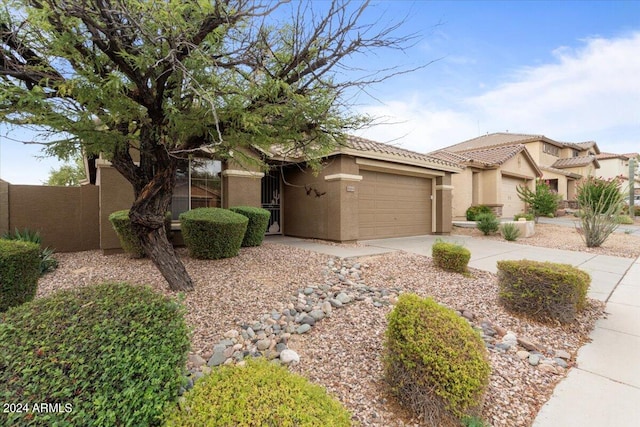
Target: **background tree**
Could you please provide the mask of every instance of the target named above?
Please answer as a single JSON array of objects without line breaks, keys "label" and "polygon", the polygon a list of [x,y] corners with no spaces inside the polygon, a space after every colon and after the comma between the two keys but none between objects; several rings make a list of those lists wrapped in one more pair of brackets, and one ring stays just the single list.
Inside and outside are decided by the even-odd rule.
[{"label": "background tree", "polygon": [[57,169],[51,169],[46,185],[53,186],[78,186],[82,180],[86,179],[86,173],[82,157],[76,157],[73,163],[65,163]]},{"label": "background tree", "polygon": [[549,185],[544,181],[537,179],[536,184],[535,192],[525,186],[518,186],[516,189],[519,197],[527,206],[528,212],[533,214],[537,224],[539,216],[554,216],[558,208],[558,205],[562,198],[556,192],[552,191]]},{"label": "background tree", "polygon": [[163,226],[164,216],[169,207],[179,161],[190,155],[212,155],[219,159],[248,163],[241,148],[252,146],[266,149],[278,143],[282,150],[304,155],[316,167],[320,158],[344,140],[345,133],[369,123],[370,119],[350,112],[344,92],[381,81],[403,71],[393,68],[361,73],[347,62],[352,56],[382,48],[403,49],[411,43],[414,36],[394,37],[399,25],[361,24],[368,2],[339,1],[315,3],[322,13],[312,9],[312,2],[296,2],[283,7],[283,2],[264,3],[248,0],[187,1],[183,0],[131,0],[126,2],[107,0],[6,0],[0,14],[0,120],[17,125],[31,125],[44,132],[65,135],[45,145],[47,153],[67,160],[81,150],[88,155],[102,154],[132,184],[135,198],[130,210],[130,219],[145,251],[174,290],[191,290],[194,284],[167,239]]}]

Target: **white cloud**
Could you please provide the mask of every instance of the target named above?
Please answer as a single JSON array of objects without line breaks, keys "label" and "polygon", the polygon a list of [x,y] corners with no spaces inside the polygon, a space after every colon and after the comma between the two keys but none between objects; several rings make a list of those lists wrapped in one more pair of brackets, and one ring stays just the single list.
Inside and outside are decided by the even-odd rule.
[{"label": "white cloud", "polygon": [[627,152],[640,150],[640,32],[613,39],[594,38],[583,41],[582,47],[575,49],[560,47],[553,52],[557,62],[522,68],[509,77],[507,82],[478,96],[466,98],[455,106],[443,105],[435,106],[420,102],[420,91],[412,101],[392,100],[382,106],[366,108],[367,113],[389,117],[402,124],[366,130],[363,136],[382,141],[392,140],[400,137],[404,147],[426,152],[488,132],[505,131],[542,134],[554,139],[566,141],[596,140],[603,151]]}]

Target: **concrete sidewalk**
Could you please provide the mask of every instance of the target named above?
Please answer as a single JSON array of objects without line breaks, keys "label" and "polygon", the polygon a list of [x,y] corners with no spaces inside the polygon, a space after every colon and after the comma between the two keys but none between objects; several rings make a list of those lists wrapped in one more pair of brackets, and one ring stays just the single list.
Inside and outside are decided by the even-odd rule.
[{"label": "concrete sidewalk", "polygon": [[640,419],[640,259],[633,259],[537,247],[508,242],[487,241],[466,236],[428,236],[421,236],[361,241],[361,246],[348,247],[334,246],[300,239],[278,236],[266,238],[267,242],[285,244],[339,257],[355,257],[402,251],[431,256],[431,246],[438,239],[461,244],[471,251],[470,267],[496,273],[497,260],[524,259],[568,263],[586,271],[593,277],[588,297],[606,302],[606,318],[599,320],[591,335],[592,341],[579,349],[576,365],[556,387],[550,400],[543,406],[533,424],[534,427],[618,427],[638,424]]}]

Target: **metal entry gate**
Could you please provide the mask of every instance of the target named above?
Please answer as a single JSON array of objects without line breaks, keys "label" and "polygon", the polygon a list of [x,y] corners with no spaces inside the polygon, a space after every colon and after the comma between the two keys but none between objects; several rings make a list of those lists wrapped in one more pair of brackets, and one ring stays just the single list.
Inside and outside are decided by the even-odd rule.
[{"label": "metal entry gate", "polygon": [[281,209],[280,205],[281,199],[281,191],[279,171],[271,171],[262,178],[262,183],[261,200],[262,208],[268,210],[271,214],[268,227],[266,233],[267,235],[274,234],[281,234]]}]

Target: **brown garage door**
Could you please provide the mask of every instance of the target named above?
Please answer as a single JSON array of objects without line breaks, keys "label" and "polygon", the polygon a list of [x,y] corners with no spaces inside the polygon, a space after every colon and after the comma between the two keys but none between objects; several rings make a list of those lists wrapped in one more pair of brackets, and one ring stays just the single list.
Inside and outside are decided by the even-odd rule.
[{"label": "brown garage door", "polygon": [[523,185],[524,181],[520,179],[504,176],[502,178],[502,201],[503,205],[502,210],[502,217],[506,218],[508,217],[512,217],[516,214],[524,211],[525,206],[518,196],[517,189],[517,185]]},{"label": "brown garage door", "polygon": [[368,171],[360,171],[363,178],[360,184],[358,201],[359,213],[359,239],[367,239],[431,234],[431,179]]}]

